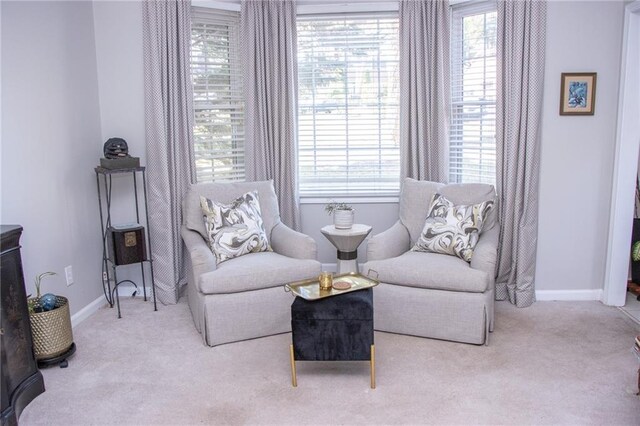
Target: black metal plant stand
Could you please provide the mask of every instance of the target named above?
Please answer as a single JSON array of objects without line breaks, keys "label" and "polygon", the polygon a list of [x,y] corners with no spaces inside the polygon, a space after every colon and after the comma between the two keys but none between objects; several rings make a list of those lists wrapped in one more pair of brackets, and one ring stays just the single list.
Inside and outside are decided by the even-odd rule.
[{"label": "black metal plant stand", "polygon": [[[157,311],[156,292],[154,278],[148,211],[145,167],[141,167],[121,169],[107,169],[99,166],[95,168],[101,224],[103,248],[102,270],[104,274],[102,278],[104,294],[111,308],[116,304],[118,312],[118,318],[121,318],[121,314],[118,287],[124,283],[132,283],[136,289],[133,294],[135,297],[138,287],[135,282],[128,280],[118,281],[117,274],[118,262],[110,257],[108,247],[108,237],[111,226],[111,208],[112,176],[119,174],[131,174],[133,181],[136,216],[136,222],[140,225],[140,212],[138,198],[138,189],[137,172],[141,173],[143,182],[143,194],[145,215],[146,237],[144,243],[147,248],[145,258],[140,262],[141,270],[144,301],[147,301],[147,296],[145,274],[145,263],[149,264],[151,282],[154,307],[154,311]],[[105,204],[103,207],[103,196],[101,192],[101,175],[103,181]],[[114,285],[112,289],[111,273]]]}]

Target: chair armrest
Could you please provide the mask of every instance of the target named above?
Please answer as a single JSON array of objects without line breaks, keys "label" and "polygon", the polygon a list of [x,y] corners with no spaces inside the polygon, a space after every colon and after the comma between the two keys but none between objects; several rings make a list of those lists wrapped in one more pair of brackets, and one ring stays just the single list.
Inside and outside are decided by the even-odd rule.
[{"label": "chair armrest", "polygon": [[497,253],[498,250],[500,226],[497,224],[490,229],[481,233],[471,259],[470,266],[471,268],[487,272],[493,284],[496,275]]},{"label": "chair armrest", "polygon": [[206,242],[198,232],[189,229],[185,226],[182,226],[181,231],[181,235],[192,264],[193,270],[193,276],[195,280],[198,280],[201,275],[216,269],[216,260],[214,255]]},{"label": "chair armrest", "polygon": [[317,256],[317,246],[315,240],[307,235],[296,231],[292,229],[281,222],[273,227],[270,241],[272,249],[277,253],[288,257],[300,259],[309,259],[316,260]]},{"label": "chair armrest", "polygon": [[398,220],[392,227],[379,234],[373,236],[368,240],[367,247],[367,261],[380,260],[399,256],[410,249],[410,236],[406,227]]}]

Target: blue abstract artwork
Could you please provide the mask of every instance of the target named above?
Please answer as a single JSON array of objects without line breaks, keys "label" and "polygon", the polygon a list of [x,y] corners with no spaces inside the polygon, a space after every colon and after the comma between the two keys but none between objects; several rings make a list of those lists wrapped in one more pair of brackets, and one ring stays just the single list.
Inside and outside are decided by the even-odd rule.
[{"label": "blue abstract artwork", "polygon": [[583,108],[587,106],[588,83],[584,81],[569,81],[568,106],[571,108]]},{"label": "blue abstract artwork", "polygon": [[578,72],[576,73],[562,73],[561,78],[560,109],[560,115],[594,115],[594,111],[596,92],[596,82],[597,74],[594,72]]}]

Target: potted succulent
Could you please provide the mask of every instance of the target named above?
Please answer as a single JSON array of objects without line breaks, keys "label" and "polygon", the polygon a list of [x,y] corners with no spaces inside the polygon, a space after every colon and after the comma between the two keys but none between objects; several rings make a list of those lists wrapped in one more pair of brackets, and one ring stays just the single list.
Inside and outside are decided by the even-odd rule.
[{"label": "potted succulent", "polygon": [[352,227],[354,220],[354,211],[353,207],[342,202],[332,201],[325,206],[325,210],[329,215],[333,215],[334,225],[336,229],[349,229]]},{"label": "potted succulent", "polygon": [[74,350],[68,299],[64,297],[48,293],[41,296],[41,285],[44,277],[57,275],[53,272],[44,272],[35,277],[36,297],[29,297],[27,301],[31,325],[35,356],[40,365],[55,360],[63,355],[70,355]]}]

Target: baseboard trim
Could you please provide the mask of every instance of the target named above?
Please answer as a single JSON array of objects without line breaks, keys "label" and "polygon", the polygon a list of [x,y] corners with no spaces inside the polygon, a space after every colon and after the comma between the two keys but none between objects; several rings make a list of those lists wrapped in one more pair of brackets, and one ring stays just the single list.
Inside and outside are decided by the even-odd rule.
[{"label": "baseboard trim", "polygon": [[[102,295],[71,316],[72,329],[95,313],[101,308],[108,304],[104,295]],[[118,288],[119,297],[132,297],[135,290],[137,289],[132,285],[124,285]],[[151,287],[146,287],[148,300],[152,300],[153,295]],[[143,298],[143,294],[142,287],[139,286],[135,297]]]},{"label": "baseboard trim", "polygon": [[536,300],[539,301],[602,301],[603,289],[591,289],[589,290],[585,289],[583,290],[536,290]]},{"label": "baseboard trim", "polygon": [[80,310],[71,316],[71,320],[72,328],[74,328],[82,322],[88,318],[96,312],[101,308],[107,304],[106,298],[102,295],[96,299]]}]

